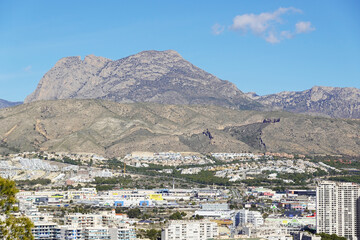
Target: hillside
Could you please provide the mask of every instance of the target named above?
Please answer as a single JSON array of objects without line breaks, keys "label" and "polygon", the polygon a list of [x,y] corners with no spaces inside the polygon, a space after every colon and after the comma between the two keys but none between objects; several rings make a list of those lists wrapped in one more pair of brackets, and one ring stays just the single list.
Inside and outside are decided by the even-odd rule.
[{"label": "hillside", "polygon": [[235,110],[213,106],[185,105],[166,105],[146,103],[123,104],[101,100],[58,100],[56,101],[40,101],[0,110],[0,128],[1,152],[44,150],[51,151],[92,152],[108,156],[117,156],[134,151],[174,151],[217,152],[236,152],[249,151],[262,152],[266,151],[311,154],[337,154],[360,155],[360,120],[346,120],[317,117],[281,112],[264,112]]}]

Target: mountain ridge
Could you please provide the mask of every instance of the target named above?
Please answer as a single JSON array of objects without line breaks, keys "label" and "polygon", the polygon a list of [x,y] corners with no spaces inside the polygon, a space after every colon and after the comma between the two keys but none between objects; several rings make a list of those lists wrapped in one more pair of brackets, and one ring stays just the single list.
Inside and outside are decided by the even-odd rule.
[{"label": "mountain ridge", "polygon": [[3,108],[11,107],[14,106],[22,104],[24,102],[13,102],[2,99],[0,99],[0,109]]},{"label": "mountain ridge", "polygon": [[68,99],[66,100],[38,101],[0,110],[0,153],[27,151],[90,152],[110,157],[118,156],[135,151],[146,151],[155,152],[170,151],[207,153],[212,152],[280,152],[306,154],[327,154],[360,156],[360,120],[326,118],[286,112],[264,112],[232,109],[213,106],[187,105],[168,105],[153,103],[118,103],[110,101],[93,99],[89,100]]},{"label": "mountain ridge", "polygon": [[284,91],[279,93],[260,96],[253,93],[247,93],[246,95],[254,100],[258,101],[264,105],[271,107],[274,110],[282,110],[297,113],[305,113],[315,115],[329,116],[335,118],[360,118],[360,89],[352,87],[345,87],[343,88],[337,87],[319,86],[315,86],[309,89],[302,91]]},{"label": "mountain ridge", "polygon": [[232,83],[221,79],[197,67],[186,60],[177,52],[173,50],[159,51],[151,50],[142,52],[116,60],[90,55],[85,56],[83,60],[78,56],[61,58],[44,76],[33,93],[26,97],[25,103],[42,100],[71,99],[101,99],[124,103],[139,102],[149,102],[165,104],[190,104],[213,105],[235,109],[270,111],[277,110],[338,118],[360,118],[360,90],[356,88],[315,87],[302,91],[282,92],[263,96],[259,96],[255,93],[244,93]]}]

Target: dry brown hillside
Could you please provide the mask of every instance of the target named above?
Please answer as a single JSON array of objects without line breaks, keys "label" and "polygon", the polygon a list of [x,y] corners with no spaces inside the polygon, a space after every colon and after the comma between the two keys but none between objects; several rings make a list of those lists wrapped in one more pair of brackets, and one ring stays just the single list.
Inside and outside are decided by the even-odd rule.
[{"label": "dry brown hillside", "polygon": [[40,101],[0,110],[0,152],[38,150],[80,152],[91,152],[109,156],[117,156],[134,151],[171,151],[222,152],[230,152],[253,151],[260,152],[267,151],[312,154],[337,154],[360,155],[360,121],[335,119],[280,112],[265,112],[233,110],[214,106],[182,105],[166,105],[147,103],[124,104],[101,100],[59,100],[55,101]]}]

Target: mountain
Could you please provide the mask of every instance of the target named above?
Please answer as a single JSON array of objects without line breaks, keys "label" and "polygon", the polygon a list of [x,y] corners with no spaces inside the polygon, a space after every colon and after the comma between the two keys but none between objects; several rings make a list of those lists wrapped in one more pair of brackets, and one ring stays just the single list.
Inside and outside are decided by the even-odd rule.
[{"label": "mountain", "polygon": [[232,83],[220,79],[204,71],[185,60],[175,51],[168,50],[166,51],[146,51],[115,61],[105,58],[92,55],[86,56],[83,61],[80,57],[67,57],[59,60],[51,70],[46,73],[39,83],[35,91],[25,99],[25,103],[43,100],[70,99],[104,99],[119,102],[152,102],[166,104],[200,104],[224,106],[239,109],[261,109],[261,104],[249,98]]},{"label": "mountain", "polygon": [[0,100],[0,109],[3,108],[11,107],[14,106],[22,104],[22,102],[12,102],[1,99]]},{"label": "mountain", "polygon": [[35,91],[25,99],[25,103],[43,100],[70,99],[102,99],[125,103],[142,102],[151,102],[165,104],[193,104],[222,106],[235,109],[254,110],[278,110],[339,118],[360,118],[360,90],[355,88],[315,87],[308,90],[297,92],[283,92],[259,97],[256,93],[249,93],[245,94],[229,81],[222,80],[195,66],[181,57],[176,51],[168,50],[166,51],[144,51],[134,55],[114,61],[109,59],[92,55],[86,56],[83,61],[80,57],[67,57],[59,60],[52,69],[48,71],[40,81]]},{"label": "mountain", "polygon": [[259,102],[264,105],[271,107],[274,110],[281,110],[298,113],[303,113],[326,116],[337,118],[360,118],[360,89],[354,88],[324,87],[316,86],[308,90],[296,92],[284,92],[262,96],[258,96],[253,93],[245,94],[250,98]]},{"label": "mountain", "polygon": [[102,100],[72,100],[40,101],[0,110],[0,153],[19,151],[42,151],[92,152],[110,157],[118,156],[135,151],[175,151],[198,152],[241,152],[245,151],[260,152],[264,151],[310,154],[343,154],[360,156],[360,120],[336,119],[285,112],[266,112],[237,110],[213,106],[186,105],[166,105],[150,103],[132,103],[128,104]]}]

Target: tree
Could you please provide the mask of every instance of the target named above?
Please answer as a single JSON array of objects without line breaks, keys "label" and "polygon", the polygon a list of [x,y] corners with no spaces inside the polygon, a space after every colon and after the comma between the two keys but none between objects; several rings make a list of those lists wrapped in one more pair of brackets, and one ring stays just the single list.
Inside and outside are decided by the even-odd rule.
[{"label": "tree", "polygon": [[1,239],[8,240],[16,240],[20,239],[25,240],[33,240],[34,238],[31,231],[32,227],[34,226],[30,219],[20,214],[17,206],[15,206],[16,202],[16,193],[19,191],[16,187],[15,182],[10,180],[6,179],[0,177],[0,231]]},{"label": "tree", "polygon": [[141,214],[141,210],[138,208],[134,208],[136,209],[131,209],[127,211],[127,214],[129,218],[139,218],[139,217]]},{"label": "tree", "polygon": [[[181,214],[178,210],[177,212],[176,212],[171,215],[170,215],[169,219],[172,220],[182,220],[183,218],[182,212]],[[185,215],[186,217],[186,213],[184,213]]]},{"label": "tree", "polygon": [[146,237],[150,239],[151,240],[156,240],[161,238],[161,230],[151,229],[149,230],[147,230],[146,233]]},{"label": "tree", "polygon": [[197,214],[193,217],[195,220],[199,220],[204,219],[204,216],[201,216]]},{"label": "tree", "polygon": [[332,235],[324,233],[321,233],[316,235],[321,236],[321,240],[346,240],[346,238],[344,237],[337,236],[336,234],[332,234]]}]

